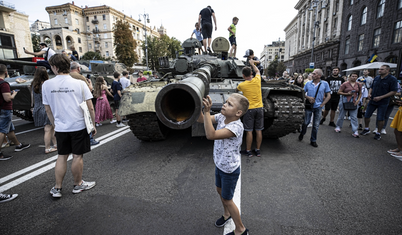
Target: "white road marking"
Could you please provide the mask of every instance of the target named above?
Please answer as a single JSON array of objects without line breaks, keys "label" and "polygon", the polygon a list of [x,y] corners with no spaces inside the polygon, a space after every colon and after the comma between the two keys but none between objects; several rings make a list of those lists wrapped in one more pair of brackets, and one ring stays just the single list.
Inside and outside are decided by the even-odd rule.
[{"label": "white road marking", "polygon": [[[24,174],[37,168],[43,166],[43,167],[36,170],[28,174],[14,180],[0,187],[0,192],[2,192],[12,188],[43,173],[55,167],[55,162],[58,156],[59,155],[55,155],[43,161],[26,168],[4,177],[0,179],[0,184],[8,181],[19,176]],[[104,144],[132,131],[126,127],[125,127],[100,137],[103,141],[97,145],[91,147],[92,150]],[[72,159],[71,154],[67,161]],[[113,133],[118,133],[115,135],[111,134]],[[107,137],[111,135],[114,136]],[[46,164],[49,165],[42,166]],[[52,162],[49,164],[47,163]]]},{"label": "white road marking", "polygon": [[[234,203],[235,203],[239,210],[239,214],[241,215],[241,175],[243,174],[240,174],[237,183],[234,194],[233,199]],[[223,234],[225,235],[235,230],[235,225],[233,221],[233,219],[231,219],[224,227],[224,232]]]},{"label": "white road marking", "polygon": [[11,121],[17,121],[24,120],[20,118],[18,119],[14,119]]},{"label": "white road marking", "polygon": [[38,127],[40,128],[36,128],[24,131],[16,133],[14,134],[17,135],[22,134],[30,132],[37,130],[43,129],[45,127]]}]

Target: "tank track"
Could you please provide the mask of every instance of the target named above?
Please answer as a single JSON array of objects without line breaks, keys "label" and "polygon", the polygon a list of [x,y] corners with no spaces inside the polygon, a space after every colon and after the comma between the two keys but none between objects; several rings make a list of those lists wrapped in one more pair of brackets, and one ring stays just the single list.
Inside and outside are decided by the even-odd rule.
[{"label": "tank track", "polygon": [[295,96],[287,95],[270,95],[268,98],[269,100],[265,102],[264,108],[267,109],[268,102],[269,103],[273,104],[275,110],[273,122],[269,123],[267,122],[268,118],[266,116],[265,123],[265,128],[263,132],[263,138],[277,139],[295,131],[295,130],[299,129],[304,119],[304,104],[301,98]]},{"label": "tank track", "polygon": [[168,133],[169,129],[160,122],[154,112],[142,112],[144,113],[139,113],[128,115],[127,117],[129,120],[128,124],[129,124],[131,130],[136,137],[141,140],[146,141],[156,141],[165,140]]}]

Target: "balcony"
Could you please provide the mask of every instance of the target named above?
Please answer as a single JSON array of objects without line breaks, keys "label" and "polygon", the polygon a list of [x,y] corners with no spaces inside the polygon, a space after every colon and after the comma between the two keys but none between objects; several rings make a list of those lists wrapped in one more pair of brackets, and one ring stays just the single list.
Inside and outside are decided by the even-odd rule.
[{"label": "balcony", "polygon": [[94,37],[94,40],[95,44],[100,44],[101,38],[99,37]]},{"label": "balcony", "polygon": [[94,24],[98,24],[100,22],[96,19],[93,19],[91,22]]},{"label": "balcony", "polygon": [[101,32],[98,28],[94,28],[96,29],[93,29],[93,33],[95,34],[99,34]]}]

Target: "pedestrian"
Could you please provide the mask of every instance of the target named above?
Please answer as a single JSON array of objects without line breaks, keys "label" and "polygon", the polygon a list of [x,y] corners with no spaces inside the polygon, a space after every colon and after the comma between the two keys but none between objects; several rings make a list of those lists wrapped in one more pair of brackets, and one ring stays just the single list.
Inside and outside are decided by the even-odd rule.
[{"label": "pedestrian", "polygon": [[332,69],[332,73],[326,80],[330,87],[331,91],[331,98],[327,104],[326,102],[325,108],[325,112],[324,110],[323,116],[320,122],[321,126],[326,120],[326,118],[330,110],[331,110],[330,115],[330,119],[329,126],[336,127],[335,122],[334,124],[335,114],[339,103],[340,97],[338,94],[338,92],[341,86],[345,81],[339,74],[340,70],[339,67],[335,67]]},{"label": "pedestrian", "polygon": [[228,29],[229,33],[229,41],[231,45],[231,48],[229,54],[229,58],[237,59],[236,56],[237,43],[236,40],[236,26],[239,20],[237,17],[234,17],[232,20],[232,24],[230,25]]},{"label": "pedestrian", "polygon": [[[390,67],[387,65],[382,65],[379,70],[379,75],[375,77],[371,88],[369,91],[368,99],[370,100],[365,114],[365,129],[359,134],[363,135],[367,135],[371,131],[369,129],[370,119],[374,111],[377,110],[377,118],[378,130],[382,130],[384,123],[385,115],[388,107],[390,96],[396,95],[397,89],[397,81],[395,77],[390,74]],[[381,139],[381,133],[377,132],[374,137],[374,139],[379,140]]]},{"label": "pedestrian", "polygon": [[138,82],[142,82],[147,80],[146,77],[143,76],[143,72],[141,69],[138,73],[137,83]]},{"label": "pedestrian", "polygon": [[302,88],[304,88],[304,80],[302,75],[298,75],[298,76],[295,80],[294,85],[298,86]]},{"label": "pedestrian", "polygon": [[[237,91],[242,91],[244,96],[249,100],[250,104],[248,111],[244,114],[243,121],[244,125],[244,129],[246,132],[246,149],[245,154],[249,157],[253,156],[251,150],[253,139],[253,129],[256,133],[256,147],[254,151],[257,157],[261,157],[260,149],[262,141],[262,131],[264,128],[264,114],[262,98],[261,85],[261,77],[259,71],[255,65],[255,61],[251,59],[249,62],[252,68],[247,67],[243,68],[242,73],[243,78],[245,81],[241,83],[237,86]],[[253,69],[256,74],[254,78],[252,75],[252,69]]]},{"label": "pedestrian", "polygon": [[317,140],[317,136],[321,117],[322,111],[322,107],[324,107],[327,102],[331,99],[330,88],[327,82],[321,80],[322,73],[322,69],[315,69],[312,73],[312,81],[307,82],[304,87],[306,94],[306,100],[312,105],[311,109],[305,109],[304,121],[302,126],[302,130],[299,136],[299,140],[302,141],[304,136],[306,133],[307,127],[310,122],[312,115],[313,117],[313,124],[311,133],[310,144],[314,147],[318,147]]},{"label": "pedestrian", "polygon": [[[210,113],[212,102],[211,97],[203,98],[204,109],[201,113],[198,122],[203,123],[207,139],[214,140],[214,148],[213,155],[215,166],[215,182],[216,188],[221,200],[224,210],[224,214],[215,222],[215,226],[222,227],[232,218],[236,227],[234,231],[226,235],[243,234],[248,234],[248,230],[243,225],[239,211],[233,200],[234,193],[241,170],[240,166],[241,160],[239,152],[242,144],[243,130],[243,125],[240,119],[247,111],[249,104],[247,98],[237,93],[233,93],[228,98],[222,108],[221,113],[211,116]],[[213,124],[217,124],[216,131]]]},{"label": "pedestrian", "polygon": [[114,100],[115,114],[117,122],[116,127],[125,127],[125,125],[121,122],[121,118],[119,114],[118,114],[120,103],[121,97],[122,95],[121,90],[122,92],[122,87],[120,81],[119,82],[121,75],[119,72],[115,71],[113,75],[114,76],[114,80],[111,87],[113,92]]},{"label": "pedestrian", "polygon": [[76,51],[74,46],[71,46],[70,48],[72,52],[72,55],[77,59],[75,60],[79,60],[79,56],[77,51]]},{"label": "pedestrian", "polygon": [[395,115],[390,127],[394,128],[394,132],[397,145],[397,148],[386,151],[389,153],[393,156],[401,160],[402,160],[402,114],[402,101],[400,100],[396,101],[396,102],[399,107],[397,112]]},{"label": "pedestrian", "polygon": [[359,79],[365,79],[366,81],[366,88],[369,89],[370,89],[373,83],[373,79],[374,80],[370,75],[369,77],[369,72],[366,68],[364,71],[363,69],[363,76],[359,77]]},{"label": "pedestrian", "polygon": [[[338,119],[336,125],[335,132],[340,133],[343,125],[344,117],[348,110],[351,121],[352,131],[352,137],[359,138],[357,114],[358,110],[358,105],[361,99],[362,93],[362,89],[360,84],[356,81],[358,77],[358,73],[352,72],[348,81],[342,84],[338,91],[338,95],[341,95],[339,106],[339,112]],[[344,107],[346,102],[352,102],[355,107],[354,109],[345,109],[348,107]]]},{"label": "pedestrian", "polygon": [[102,122],[108,119],[109,119],[111,123],[113,119],[113,116],[111,108],[106,95],[113,97],[113,96],[109,91],[102,76],[98,76],[96,80],[94,92],[94,95],[97,99],[95,110],[95,120],[96,126],[102,126],[101,122]]},{"label": "pedestrian", "polygon": [[[381,134],[386,135],[386,129],[389,118],[391,114],[394,109],[395,104],[391,102],[391,98],[386,111],[384,119],[384,125],[382,129],[380,130],[381,132]],[[394,95],[399,96],[401,95],[401,87],[399,83],[397,81],[397,93]],[[378,121],[376,121],[376,127],[373,132],[374,134],[377,133],[378,133]]]},{"label": "pedestrian", "polygon": [[[62,197],[62,185],[67,169],[67,159],[71,153],[73,157],[71,168],[73,176],[74,184],[72,192],[76,194],[94,187],[97,183],[84,181],[82,178],[83,170],[83,154],[91,151],[90,140],[86,127],[83,112],[79,104],[86,101],[93,123],[95,120],[95,114],[91,99],[92,95],[88,87],[84,82],[73,78],[69,75],[70,71],[70,65],[69,58],[62,54],[56,54],[49,60],[52,70],[57,76],[44,82],[42,88],[43,103],[50,121],[55,127],[57,143],[58,143],[58,157],[56,161],[55,172],[55,185],[50,191],[51,195],[56,198]],[[96,127],[91,134],[96,135]]]},{"label": "pedestrian", "polygon": [[195,28],[192,33],[190,38],[192,38],[194,34],[196,35],[196,39],[200,42],[201,47],[198,48],[198,54],[201,55],[203,51],[202,49],[203,43],[203,39],[201,30],[200,26],[198,22],[195,23]]},{"label": "pedestrian", "polygon": [[[57,151],[57,144],[54,127],[50,121],[46,113],[45,107],[42,100],[42,84],[49,79],[49,77],[45,67],[41,66],[38,66],[35,72],[31,87],[32,92],[33,96],[32,98],[31,104],[33,104],[33,115],[34,123],[36,127],[44,127],[44,134],[45,152],[46,154]],[[50,144],[53,143],[53,146]]]},{"label": "pedestrian", "polygon": [[212,30],[213,28],[211,16],[213,19],[215,27],[215,31],[217,30],[217,26],[216,19],[214,11],[211,7],[212,6],[207,6],[207,7],[201,10],[199,14],[198,23],[200,25],[201,25],[203,39],[204,51],[207,52],[212,53],[210,47],[212,39]]},{"label": "pedestrian", "polygon": [[[11,91],[9,83],[5,81],[5,78],[8,77],[7,67],[3,64],[0,64],[0,90],[1,94],[0,99],[0,143],[3,143],[6,135],[7,135],[8,139],[16,145],[15,150],[16,152],[21,151],[30,147],[30,144],[26,144],[20,143],[16,137],[15,132],[15,128],[12,122],[13,110],[13,106],[12,101],[19,92],[15,90]],[[8,160],[12,158],[12,156],[4,154],[0,151],[0,160]]]},{"label": "pedestrian", "polygon": [[130,79],[128,77],[129,75],[127,71],[123,71],[122,73],[122,77],[120,78],[120,82],[122,86],[122,90],[123,90],[129,86],[131,85]]},{"label": "pedestrian", "polygon": [[356,81],[361,85],[362,89],[362,92],[361,90],[362,95],[358,105],[358,111],[357,116],[359,125],[358,130],[363,130],[362,124],[363,118],[363,113],[365,112],[366,100],[368,96],[368,90],[366,87],[366,81],[364,78],[360,78]]}]

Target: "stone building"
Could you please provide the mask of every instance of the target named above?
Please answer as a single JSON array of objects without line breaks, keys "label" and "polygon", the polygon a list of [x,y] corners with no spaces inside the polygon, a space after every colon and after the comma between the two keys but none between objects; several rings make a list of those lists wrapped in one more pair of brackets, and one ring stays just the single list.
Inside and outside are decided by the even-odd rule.
[{"label": "stone building", "polygon": [[[286,35],[287,53],[285,53],[285,63],[293,74],[294,72],[303,73],[306,68],[309,68],[309,65],[312,61],[315,65],[315,68],[319,68],[323,69],[325,75],[329,75],[332,67],[336,66],[338,61],[341,30],[341,23],[343,4],[343,0],[318,0],[314,1],[304,0],[299,0],[295,7],[298,11],[297,15],[289,24],[285,29]],[[314,51],[312,51],[314,41]]]},{"label": "stone building", "polygon": [[278,61],[284,61],[285,51],[285,41],[280,41],[280,39],[277,41],[273,41],[272,44],[266,45],[264,45],[264,48],[260,58],[261,58],[261,62],[264,69],[266,69],[273,60],[275,60],[276,56],[278,56]]},{"label": "stone building", "polygon": [[31,34],[34,34],[39,36],[40,34],[39,35],[39,30],[41,30],[46,29],[51,27],[49,22],[47,22],[36,20],[35,22],[31,24],[30,28]]},{"label": "stone building", "polygon": [[29,26],[28,15],[25,14],[16,10],[14,5],[4,1],[0,1],[0,59],[10,59],[28,56],[23,52],[23,47],[30,48],[32,47],[31,34],[30,36]]},{"label": "stone building", "polygon": [[[145,26],[138,21],[106,5],[91,7],[86,6],[83,8],[76,6],[74,2],[61,5],[45,7],[49,17],[51,28],[40,31],[41,42],[49,42],[49,46],[57,52],[61,52],[62,50],[71,51],[71,47],[74,46],[80,56],[89,51],[94,51],[98,52],[105,57],[115,58],[114,49],[114,38],[113,27],[117,20],[124,20],[129,23],[132,34],[137,43],[136,51],[140,62],[145,55],[141,49],[142,40],[145,40],[144,33]],[[147,36],[156,37],[160,37],[160,34],[156,28],[146,26]],[[160,30],[166,33],[165,29]]]},{"label": "stone building", "polygon": [[342,26],[341,41],[339,57],[339,65],[342,70],[368,63],[368,59],[372,59],[372,61],[397,63],[402,47],[402,0],[369,0],[365,1],[351,0],[345,0],[342,19]]}]

